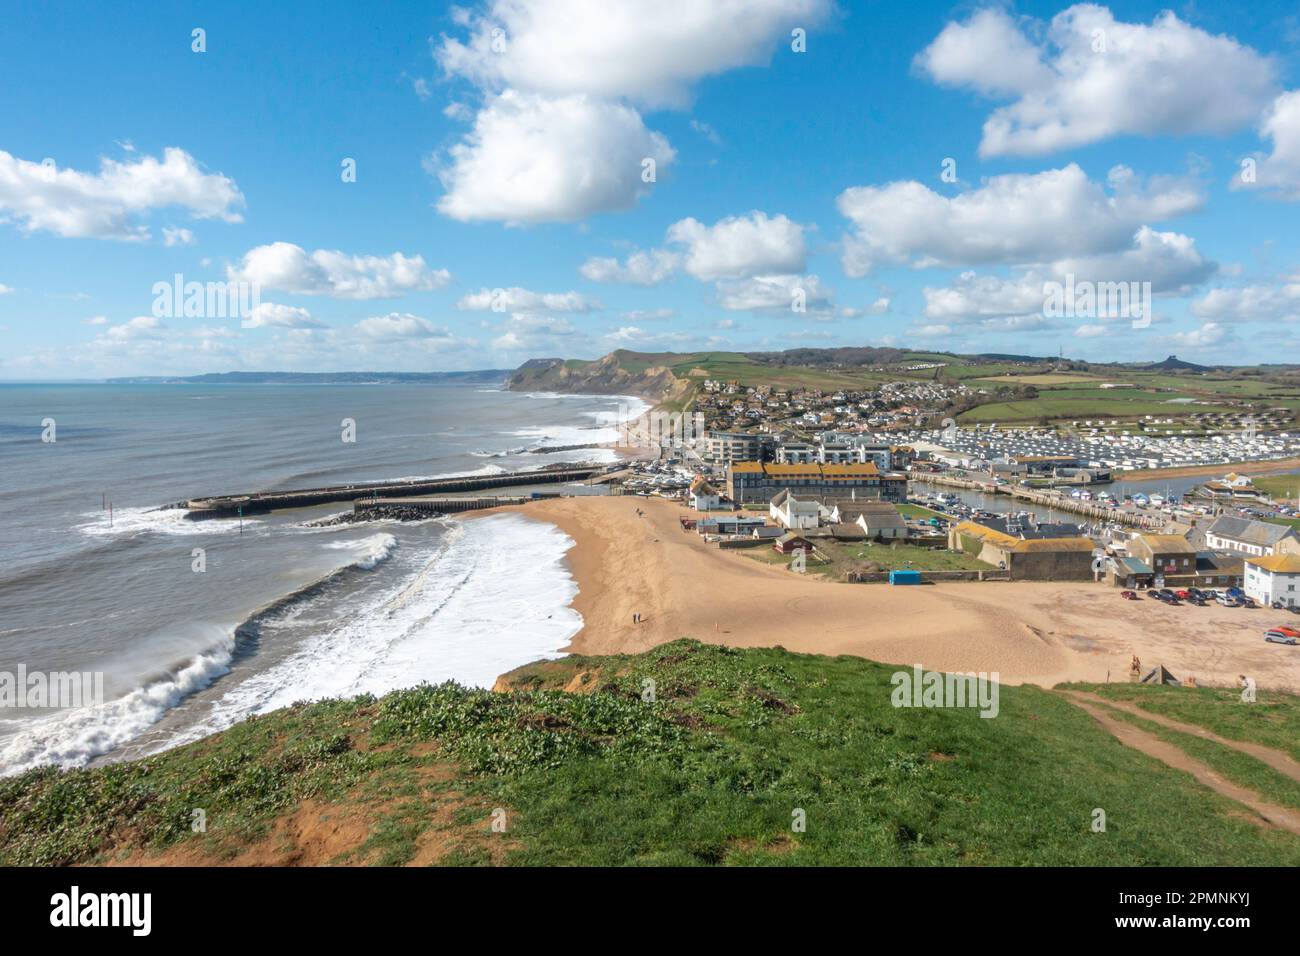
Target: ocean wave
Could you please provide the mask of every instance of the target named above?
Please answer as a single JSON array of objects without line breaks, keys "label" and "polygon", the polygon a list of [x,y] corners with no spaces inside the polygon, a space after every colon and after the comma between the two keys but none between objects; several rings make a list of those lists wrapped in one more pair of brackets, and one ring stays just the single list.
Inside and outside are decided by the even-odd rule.
[{"label": "ocean wave", "polygon": [[397,544],[396,536],[388,533],[378,533],[365,538],[347,541],[329,543],[324,546],[329,549],[351,550],[357,555],[351,566],[367,570],[371,570],[390,557]]},{"label": "ocean wave", "polygon": [[64,711],[29,722],[0,749],[0,776],[10,776],[38,766],[52,764],[64,768],[83,766],[96,757],[109,752],[139,736],[188,696],[207,687],[230,670],[236,644],[235,632],[232,628],[212,646],[173,670],[120,697],[100,705]]},{"label": "ocean wave", "polygon": [[[216,518],[199,521],[188,520],[185,509],[163,509],[144,507],[114,508],[111,525],[108,512],[97,511],[82,513],[80,517],[93,519],[73,527],[79,533],[92,538],[134,536],[145,534],[161,534],[183,536],[239,533],[241,529],[240,518]],[[245,532],[261,524],[258,520],[246,517],[241,521]]]},{"label": "ocean wave", "polygon": [[[213,706],[209,716],[159,747],[175,746],[223,729],[240,720],[302,700],[384,693],[398,688],[453,679],[468,685],[490,686],[498,675],[529,661],[556,657],[581,625],[581,617],[567,605],[578,590],[563,560],[573,541],[556,527],[507,513],[454,524],[454,528],[413,574],[359,606],[335,613],[326,628],[304,639],[297,653],[231,687]],[[277,622],[267,617],[261,626],[274,626]]]}]

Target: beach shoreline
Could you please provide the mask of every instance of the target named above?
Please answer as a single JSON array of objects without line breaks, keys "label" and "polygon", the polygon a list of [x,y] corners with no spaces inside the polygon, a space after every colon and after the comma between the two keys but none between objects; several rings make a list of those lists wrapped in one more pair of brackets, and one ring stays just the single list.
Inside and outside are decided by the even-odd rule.
[{"label": "beach shoreline", "polygon": [[1121,601],[1118,590],[1095,583],[1007,582],[961,582],[903,588],[880,584],[847,584],[794,573],[706,543],[697,533],[681,531],[677,516],[691,513],[677,502],[634,496],[585,496],[542,500],[463,515],[463,520],[508,511],[560,527],[574,542],[565,559],[579,589],[570,606],[582,616],[582,626],[563,651],[583,655],[633,654],[682,637],[740,647],[780,646],[801,653],[857,656],[884,662],[946,671],[998,673],[1003,683],[1049,686],[1068,681],[1127,681],[1130,659],[1136,654],[1147,668],[1161,663],[1182,680],[1193,676],[1200,684],[1234,685],[1241,673],[1251,674],[1262,688],[1300,689],[1300,659],[1262,641],[1263,613],[1216,607],[1201,608]]}]

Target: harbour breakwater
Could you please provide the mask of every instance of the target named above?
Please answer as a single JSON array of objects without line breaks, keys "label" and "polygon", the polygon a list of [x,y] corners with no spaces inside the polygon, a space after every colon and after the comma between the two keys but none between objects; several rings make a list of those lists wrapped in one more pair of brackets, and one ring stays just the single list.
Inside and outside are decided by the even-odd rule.
[{"label": "harbour breakwater", "polygon": [[577,482],[593,482],[618,466],[584,466],[551,468],[481,476],[471,476],[409,481],[354,484],[288,491],[227,495],[191,499],[173,506],[186,509],[186,517],[191,520],[236,517],[285,509],[309,507],[323,504],[367,500],[425,497],[506,487]]}]

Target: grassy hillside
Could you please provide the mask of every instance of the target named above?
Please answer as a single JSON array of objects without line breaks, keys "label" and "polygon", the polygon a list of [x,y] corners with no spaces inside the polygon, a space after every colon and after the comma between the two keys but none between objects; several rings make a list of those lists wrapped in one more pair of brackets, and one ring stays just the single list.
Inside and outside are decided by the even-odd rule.
[{"label": "grassy hillside", "polygon": [[[911,864],[1300,865],[1300,836],[1254,825],[1239,807],[1176,771],[1120,744],[1060,694],[1032,688],[1002,688],[999,716],[988,720],[967,709],[897,709],[890,704],[892,667],[850,657],[825,658],[771,650],[735,650],[681,640],[634,657],[572,658],[526,666],[508,676],[509,694],[467,690],[450,684],[352,700],[300,705],[246,722],[222,734],[143,761],[72,772],[36,771],[0,782],[0,864],[51,864],[105,861],[507,864]],[[1221,702],[1197,696],[1184,706],[1205,719]],[[1094,807],[1107,810],[1106,833],[1089,829]],[[206,811],[206,833],[193,833],[194,809]],[[804,833],[791,827],[798,810],[807,816]],[[647,679],[654,681],[654,702],[643,701]],[[494,811],[506,830],[493,833]]]}]

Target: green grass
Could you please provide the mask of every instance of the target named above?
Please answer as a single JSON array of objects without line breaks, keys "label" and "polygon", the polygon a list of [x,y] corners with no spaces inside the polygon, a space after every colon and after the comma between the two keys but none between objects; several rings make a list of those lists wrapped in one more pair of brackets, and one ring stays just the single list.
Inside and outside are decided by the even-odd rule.
[{"label": "green grass", "polygon": [[896,506],[898,510],[905,518],[918,519],[928,519],[933,517],[937,517],[946,520],[950,520],[949,516],[943,513],[923,506],[911,504],[900,504]]},{"label": "green grass", "polygon": [[[987,720],[970,708],[906,709],[891,705],[893,667],[856,658],[797,655],[778,648],[739,650],[681,640],[635,656],[576,657],[530,665],[508,675],[514,693],[494,693],[443,685],[277,711],[195,744],[138,762],[70,772],[36,771],[0,782],[0,864],[95,862],[113,847],[202,847],[237,826],[250,840],[305,798],[396,807],[375,821],[359,862],[409,861],[421,834],[419,771],[433,762],[454,768],[469,805],[442,826],[475,834],[440,860],[454,864],[610,865],[1300,865],[1300,837],[1261,829],[1240,818],[1239,809],[1181,774],[1122,745],[1062,696],[1030,686],[1000,688],[998,716]],[[510,808],[507,835],[485,834],[483,807]],[[190,808],[209,807],[209,837],[189,832]],[[1107,812],[1106,833],[1090,832],[1094,807]],[[237,842],[227,835],[212,850],[229,855]],[[571,682],[589,693],[563,693]],[[801,812],[807,828],[791,825]]]},{"label": "green grass", "polygon": [[1300,474],[1294,473],[1266,475],[1251,476],[1255,487],[1277,500],[1286,499],[1294,501],[1300,492]]},{"label": "green grass", "polygon": [[[836,541],[819,538],[815,540],[816,554],[805,557],[807,573],[842,581],[848,572],[856,570],[880,570],[911,569],[929,571],[992,570],[993,566],[962,553],[931,549],[914,545],[859,541]],[[783,555],[768,546],[742,550],[740,553],[759,561],[788,567],[794,558],[790,555]]]},{"label": "green grass", "polygon": [[1195,735],[1177,731],[1123,711],[1111,710],[1114,716],[1179,747],[1189,756],[1201,762],[1230,781],[1255,792],[1267,801],[1277,805],[1300,810],[1300,783],[1270,767],[1254,757],[1213,741],[1209,741]]},{"label": "green grass", "polygon": [[[1251,742],[1288,752],[1300,760],[1300,697],[1258,689],[1255,703],[1242,702],[1240,690],[1202,687],[1194,688],[1107,683],[1103,684],[1072,684],[1063,686],[1092,692],[1104,698],[1131,702],[1158,715],[1203,727],[1227,739]],[[1282,651],[1291,649],[1280,645]]]}]

